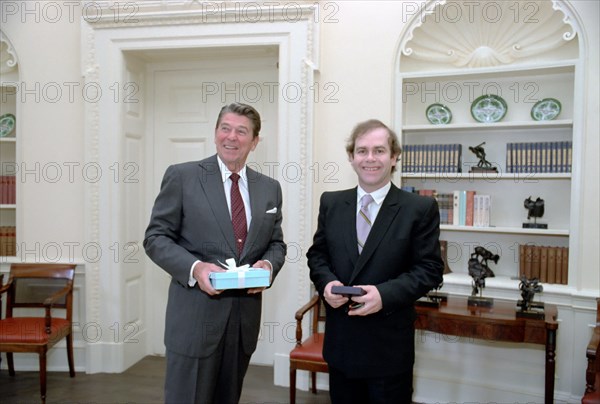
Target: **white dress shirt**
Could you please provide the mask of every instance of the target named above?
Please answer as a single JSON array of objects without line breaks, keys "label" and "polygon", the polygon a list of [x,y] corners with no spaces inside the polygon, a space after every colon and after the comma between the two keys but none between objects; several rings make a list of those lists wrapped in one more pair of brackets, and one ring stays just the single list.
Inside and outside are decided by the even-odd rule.
[{"label": "white dress shirt", "polygon": [[[369,216],[371,223],[374,223],[383,202],[388,193],[391,188],[391,182],[388,182],[387,184],[375,191],[369,193],[373,197],[374,201],[368,206],[368,210]],[[359,185],[357,191],[357,203],[356,216],[361,209],[360,202],[361,198],[369,192],[364,191]]]}]

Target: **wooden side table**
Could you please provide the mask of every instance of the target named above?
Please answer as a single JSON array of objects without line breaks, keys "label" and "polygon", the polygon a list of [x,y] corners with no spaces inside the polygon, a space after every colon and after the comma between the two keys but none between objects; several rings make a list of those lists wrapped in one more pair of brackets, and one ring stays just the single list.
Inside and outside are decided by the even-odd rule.
[{"label": "wooden side table", "polygon": [[450,335],[483,339],[487,340],[528,343],[544,345],[546,353],[545,358],[545,404],[553,404],[554,388],[554,380],[556,361],[556,332],[558,328],[557,317],[557,309],[555,305],[545,304],[544,313],[546,318],[540,319],[521,318],[516,316],[517,301],[513,301],[494,299],[494,303],[492,308],[468,306],[466,297],[450,296],[447,301],[443,303],[438,307],[416,306],[417,316],[414,328]]}]

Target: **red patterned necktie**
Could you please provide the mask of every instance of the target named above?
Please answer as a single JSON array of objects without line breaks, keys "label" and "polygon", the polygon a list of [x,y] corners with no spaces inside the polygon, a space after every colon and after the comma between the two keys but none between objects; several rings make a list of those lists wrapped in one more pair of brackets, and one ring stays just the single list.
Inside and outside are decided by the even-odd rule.
[{"label": "red patterned necktie", "polygon": [[232,182],[231,191],[231,209],[232,221],[238,254],[241,255],[247,234],[247,224],[244,203],[240,192],[238,183],[240,176],[233,172],[230,176]]}]

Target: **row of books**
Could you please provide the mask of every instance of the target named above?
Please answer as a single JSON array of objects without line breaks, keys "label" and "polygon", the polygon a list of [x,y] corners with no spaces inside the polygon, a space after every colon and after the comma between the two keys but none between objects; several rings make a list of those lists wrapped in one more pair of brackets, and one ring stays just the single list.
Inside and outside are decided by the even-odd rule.
[{"label": "row of books", "polygon": [[572,141],[557,141],[555,142],[510,143],[506,144],[506,171],[509,173],[567,173],[571,172],[572,158]]},{"label": "row of books", "polygon": [[12,176],[2,175],[0,178],[0,204],[16,204],[16,177]]},{"label": "row of books", "polygon": [[16,256],[16,227],[12,226],[0,226],[0,256]]},{"label": "row of books", "polygon": [[440,173],[445,172],[454,173],[461,172],[461,164],[462,144],[428,144],[426,145],[404,145],[402,155],[402,171],[406,173],[414,172],[421,173]]},{"label": "row of books", "polygon": [[[506,173],[571,173],[572,159],[572,141],[555,141],[551,142],[507,143],[506,148]],[[427,144],[425,145],[403,145],[402,170],[405,173],[461,173],[462,144]]]},{"label": "row of books", "polygon": [[440,213],[440,224],[463,226],[486,227],[490,226],[491,195],[478,195],[474,190],[456,190],[451,193],[438,193],[436,190],[428,189],[415,190],[413,186],[402,187],[405,191],[417,193],[420,195],[433,197],[437,200]]},{"label": "row of books", "polygon": [[539,279],[541,283],[558,284],[568,284],[568,271],[569,247],[557,247],[526,245],[519,245],[519,275],[531,279],[535,278]]}]

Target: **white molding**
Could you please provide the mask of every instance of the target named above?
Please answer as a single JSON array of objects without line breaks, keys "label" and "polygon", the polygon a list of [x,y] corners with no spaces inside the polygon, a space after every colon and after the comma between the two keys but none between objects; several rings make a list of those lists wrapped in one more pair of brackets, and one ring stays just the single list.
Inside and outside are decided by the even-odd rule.
[{"label": "white molding", "polygon": [[177,25],[198,24],[196,25],[242,23],[272,23],[277,22],[296,23],[306,21],[314,21],[316,4],[302,1],[283,4],[276,2],[243,2],[239,1],[223,2],[189,2],[183,8],[181,2],[160,2],[152,1],[115,3],[111,5],[107,2],[100,2],[93,0],[84,2],[83,11],[84,20],[96,29],[117,28],[136,28],[144,26]]},{"label": "white molding", "polygon": [[[101,317],[100,312],[102,305],[102,294],[100,288],[100,262],[89,262],[86,266],[86,317],[89,322],[99,323]],[[84,157],[86,162],[99,162],[99,127],[100,115],[98,103],[87,103],[84,109],[85,117],[84,137],[85,143]],[[85,185],[85,201],[86,205],[85,228],[87,241],[93,243],[99,243],[100,190],[98,182],[87,181]],[[96,60],[94,33],[88,25],[82,23],[82,33],[81,38],[82,44],[81,65],[84,70],[82,74],[86,83],[98,83],[99,77],[99,66]],[[90,363],[89,352],[86,357],[86,363]]]}]

